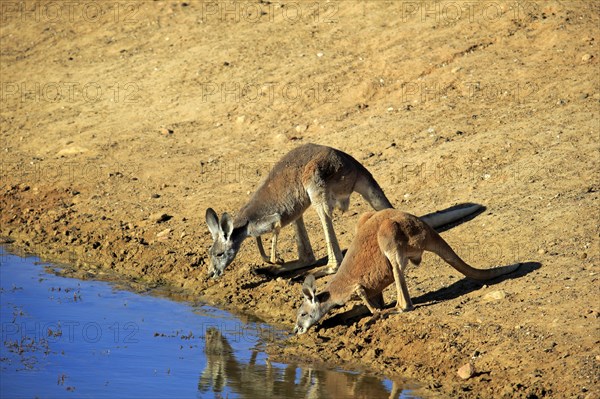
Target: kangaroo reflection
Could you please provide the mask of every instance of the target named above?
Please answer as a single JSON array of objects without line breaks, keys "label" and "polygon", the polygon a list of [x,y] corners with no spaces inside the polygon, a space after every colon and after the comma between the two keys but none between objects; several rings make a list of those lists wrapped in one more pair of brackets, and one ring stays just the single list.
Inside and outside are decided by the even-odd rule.
[{"label": "kangaroo reflection", "polygon": [[253,350],[249,361],[246,365],[237,360],[234,354],[234,350],[217,328],[210,328],[206,330],[205,344],[206,366],[199,378],[198,388],[200,392],[208,392],[219,393],[227,390],[234,393],[242,398],[329,398],[333,399],[344,398],[363,398],[367,399],[384,398],[398,398],[400,391],[395,381],[390,392],[379,379],[371,376],[327,370],[316,370],[309,367],[298,367],[294,365],[287,365],[284,369],[273,366],[267,359],[264,364],[257,363],[258,350]]}]

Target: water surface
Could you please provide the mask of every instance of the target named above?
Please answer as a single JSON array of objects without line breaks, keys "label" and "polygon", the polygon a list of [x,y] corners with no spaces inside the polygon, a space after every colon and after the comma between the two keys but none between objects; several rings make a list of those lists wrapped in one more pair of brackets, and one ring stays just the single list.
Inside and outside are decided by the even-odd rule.
[{"label": "water surface", "polygon": [[2,326],[2,344],[0,348],[0,398],[191,398],[386,398],[391,397],[412,398],[410,391],[401,389],[391,381],[367,374],[270,362],[264,351],[265,343],[284,334],[265,324],[255,321],[243,321],[228,313],[202,304],[194,305],[149,295],[141,295],[118,289],[109,283],[66,278],[47,272],[55,266],[39,264],[39,259],[32,257],[22,258],[8,253],[0,247],[0,322]]}]

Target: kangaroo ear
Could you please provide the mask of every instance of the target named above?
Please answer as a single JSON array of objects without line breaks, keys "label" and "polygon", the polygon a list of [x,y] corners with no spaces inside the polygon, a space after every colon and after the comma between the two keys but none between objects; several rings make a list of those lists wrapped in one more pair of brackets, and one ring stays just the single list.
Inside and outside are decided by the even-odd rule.
[{"label": "kangaroo ear", "polygon": [[218,221],[218,217],[216,213],[212,208],[208,208],[206,211],[206,217],[205,215],[207,225],[212,236],[213,240],[217,241],[216,240],[220,233],[220,227]]},{"label": "kangaroo ear", "polygon": [[316,303],[315,283],[315,279],[313,274],[307,276],[303,284],[302,289],[303,294],[306,299],[312,303]]},{"label": "kangaroo ear", "polygon": [[317,301],[320,302],[324,302],[328,301],[331,295],[330,292],[326,291],[324,292],[322,292],[317,295]]},{"label": "kangaroo ear", "polygon": [[231,236],[231,234],[233,230],[233,222],[229,214],[224,212],[221,218],[220,226],[221,230],[223,233],[225,240],[229,240]]}]

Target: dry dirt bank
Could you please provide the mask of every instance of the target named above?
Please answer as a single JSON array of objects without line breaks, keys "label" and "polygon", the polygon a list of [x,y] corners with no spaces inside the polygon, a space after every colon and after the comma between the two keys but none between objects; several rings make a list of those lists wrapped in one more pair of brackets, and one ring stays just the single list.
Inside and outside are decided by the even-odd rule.
[{"label": "dry dirt bank", "polygon": [[[315,331],[271,349],[274,356],[296,356],[359,366],[419,379],[443,397],[598,397],[599,393],[599,174],[599,73],[600,7],[593,2],[437,2],[427,6],[412,2],[359,1],[321,2],[240,2],[231,4],[200,2],[91,2],[65,9],[64,3],[48,1],[24,3],[2,1],[0,33],[1,101],[0,124],[1,140],[0,234],[24,248],[75,265],[75,275],[99,278],[110,269],[141,285],[169,284],[194,297],[256,315],[289,328],[301,297],[299,284],[256,276],[249,271],[262,266],[253,244],[246,244],[227,274],[219,282],[204,280],[210,236],[202,219],[207,206],[235,212],[273,162],[292,147],[309,141],[330,145],[351,153],[371,170],[395,205],[418,215],[465,201],[485,204],[487,212],[443,234],[468,262],[481,267],[522,261],[542,264],[488,287],[468,282],[431,255],[409,273],[409,287],[417,305],[416,311],[367,325],[368,319],[342,323],[334,319]],[[349,212],[334,220],[342,247],[348,247],[359,213],[369,208],[356,197]],[[325,255],[324,239],[315,212],[309,211],[305,220],[316,252]],[[478,374],[466,381],[459,380],[455,370],[472,359]],[[293,243],[288,231],[281,245],[285,259],[293,258]],[[502,299],[487,300],[496,291]]]}]

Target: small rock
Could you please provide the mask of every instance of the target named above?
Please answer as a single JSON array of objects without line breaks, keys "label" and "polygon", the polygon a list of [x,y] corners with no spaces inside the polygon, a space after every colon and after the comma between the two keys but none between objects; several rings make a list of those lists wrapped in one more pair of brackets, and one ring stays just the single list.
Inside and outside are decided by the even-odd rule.
[{"label": "small rock", "polygon": [[160,133],[163,135],[167,136],[174,133],[174,130],[166,128],[162,128],[161,130],[160,128]]},{"label": "small rock", "polygon": [[151,195],[151,198],[155,199],[160,198],[160,195],[156,193],[155,193]]},{"label": "small rock", "polygon": [[587,99],[589,96],[589,94],[587,93],[583,93],[581,94],[580,94],[579,98],[583,100],[583,99]]},{"label": "small rock", "polygon": [[451,70],[452,73],[456,73],[460,71],[462,68],[460,67],[456,67]]},{"label": "small rock", "polygon": [[546,253],[546,250],[542,248],[541,248],[538,250],[538,254],[542,255]]},{"label": "small rock", "polygon": [[513,384],[509,383],[510,384],[505,385],[501,392],[500,396],[503,397],[513,397],[515,393],[515,388],[514,390]]},{"label": "small rock", "polygon": [[151,222],[156,223],[161,223],[169,220],[173,217],[172,216],[165,213],[157,213],[150,215],[150,217],[149,218]]},{"label": "small rock", "polygon": [[288,137],[285,134],[281,133],[277,133],[273,138],[273,140],[277,143],[284,143],[288,141]]},{"label": "small rock", "polygon": [[245,115],[241,115],[236,118],[236,123],[241,124],[245,122],[246,121],[246,117]]},{"label": "small rock", "polygon": [[461,379],[466,380],[470,378],[475,374],[475,370],[474,366],[470,363],[467,363],[459,368],[457,372],[458,375]]},{"label": "small rock", "polygon": [[591,318],[598,318],[600,317],[600,313],[598,311],[591,309],[587,311],[587,315]]},{"label": "small rock", "polygon": [[297,125],[295,128],[296,132],[301,133],[305,132],[308,128],[308,126],[304,124],[300,124],[302,125]]},{"label": "small rock", "polygon": [[584,252],[585,253],[583,253],[580,255],[580,259],[584,260],[585,259],[588,257],[588,254]]},{"label": "small rock", "polygon": [[319,52],[315,55],[317,55],[318,58],[319,56],[319,58],[324,56],[324,53],[323,52]]},{"label": "small rock", "polygon": [[172,230],[171,228],[167,228],[157,233],[156,236],[160,238],[166,236],[170,234]]},{"label": "small rock", "polygon": [[341,349],[337,351],[337,355],[342,359],[351,359],[352,357],[352,351],[348,348],[346,347],[342,347]]},{"label": "small rock", "polygon": [[72,146],[70,147],[64,148],[59,151],[56,155],[58,157],[62,157],[84,153],[88,151],[88,149],[83,147],[77,146]]},{"label": "small rock", "polygon": [[484,302],[489,302],[499,300],[506,298],[506,292],[503,290],[496,290],[498,291],[493,291],[486,294],[482,298]]},{"label": "small rock", "polygon": [[593,55],[592,55],[588,53],[587,53],[583,55],[581,59],[583,63],[584,62],[588,62],[592,60],[593,59]]}]

